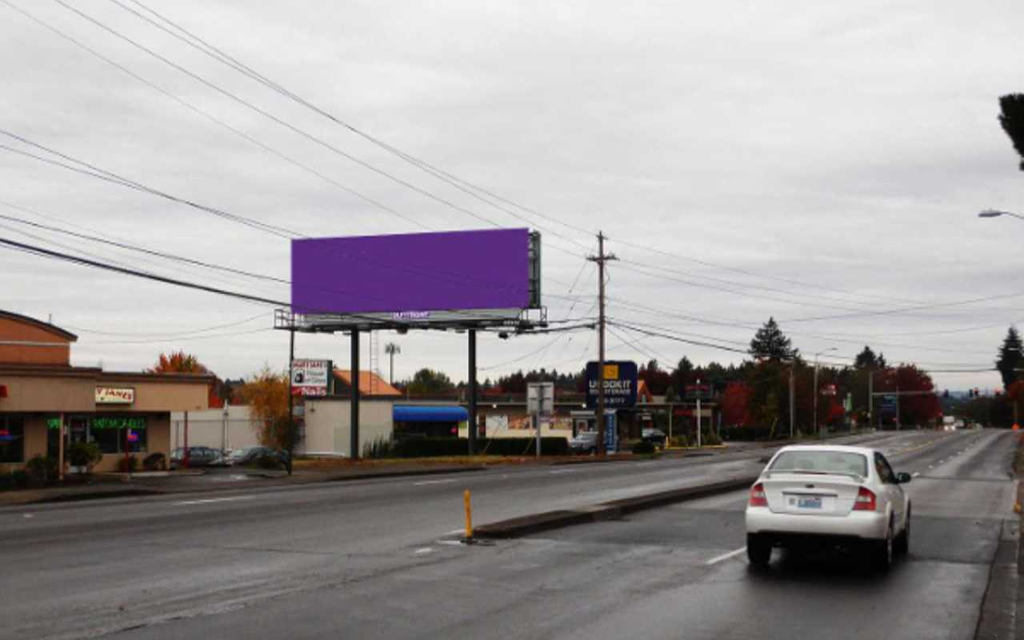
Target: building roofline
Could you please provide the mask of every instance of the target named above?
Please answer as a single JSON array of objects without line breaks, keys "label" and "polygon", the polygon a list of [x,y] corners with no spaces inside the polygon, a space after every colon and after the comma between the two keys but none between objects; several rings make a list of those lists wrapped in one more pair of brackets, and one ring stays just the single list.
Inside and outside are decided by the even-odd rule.
[{"label": "building roofline", "polygon": [[0,318],[4,318],[34,326],[38,328],[66,339],[72,342],[76,342],[78,338],[77,335],[71,333],[61,328],[49,323],[41,321],[31,317],[0,309]]},{"label": "building roofline", "polygon": [[210,384],[216,381],[216,377],[208,374],[169,373],[163,374],[139,372],[108,372],[96,367],[83,367],[52,365],[14,364],[0,364],[0,375],[9,375],[33,377],[58,377],[91,378],[98,382],[136,382],[179,383],[183,384],[192,383]]}]

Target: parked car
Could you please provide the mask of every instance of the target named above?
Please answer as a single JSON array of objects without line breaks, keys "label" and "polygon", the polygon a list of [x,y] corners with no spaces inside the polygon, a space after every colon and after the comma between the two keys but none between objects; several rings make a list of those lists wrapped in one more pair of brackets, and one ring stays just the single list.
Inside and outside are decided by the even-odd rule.
[{"label": "parked car", "polygon": [[[188,447],[188,467],[204,467],[209,466],[216,460],[222,456],[222,450],[203,446],[196,446],[194,447]],[[172,469],[184,468],[185,448],[179,447],[172,452],[169,457],[169,468]]]},{"label": "parked car", "polygon": [[231,451],[228,455],[222,456],[213,462],[213,466],[243,466],[253,462],[262,457],[273,457],[280,461],[281,464],[285,464],[287,459],[287,452],[279,451],[263,446],[252,446]]},{"label": "parked car", "polygon": [[641,439],[645,442],[649,442],[657,447],[664,449],[667,442],[667,435],[659,429],[655,428],[646,428],[641,431]]},{"label": "parked car", "polygon": [[571,453],[578,454],[585,454],[596,453],[597,449],[597,432],[591,431],[582,431],[569,441],[569,449]]},{"label": "parked car", "polygon": [[827,549],[865,550],[873,564],[882,569],[889,568],[895,553],[906,553],[910,544],[911,504],[901,485],[911,482],[910,474],[894,472],[883,454],[874,449],[844,446],[798,446],[785,447],[775,454],[751,489],[745,515],[748,557],[752,565],[768,566],[774,547],[802,548],[812,546]]}]

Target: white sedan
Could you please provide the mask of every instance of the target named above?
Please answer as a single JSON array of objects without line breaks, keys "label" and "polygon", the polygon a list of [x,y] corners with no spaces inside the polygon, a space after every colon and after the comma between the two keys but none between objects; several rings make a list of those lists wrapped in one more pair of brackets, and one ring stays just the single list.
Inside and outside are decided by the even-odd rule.
[{"label": "white sedan", "polygon": [[894,472],[885,457],[874,449],[858,447],[797,445],[785,447],[775,454],[751,489],[745,514],[748,558],[754,566],[768,565],[774,547],[801,548],[811,546],[831,548],[846,547],[866,548],[874,564],[883,570],[892,564],[894,553],[905,553],[909,546],[911,503],[901,485],[911,482],[910,474]]}]

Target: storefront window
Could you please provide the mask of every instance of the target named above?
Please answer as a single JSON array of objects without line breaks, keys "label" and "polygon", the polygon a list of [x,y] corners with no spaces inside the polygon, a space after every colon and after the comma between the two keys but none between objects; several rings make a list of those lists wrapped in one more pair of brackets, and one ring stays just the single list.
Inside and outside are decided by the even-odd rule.
[{"label": "storefront window", "polygon": [[97,416],[88,418],[88,429],[89,439],[97,444],[103,453],[124,453],[127,447],[129,452],[145,452],[147,444],[146,418],[138,416]]},{"label": "storefront window", "polygon": [[20,416],[0,416],[0,463],[19,463],[24,462],[24,421]]},{"label": "storefront window", "polygon": [[98,445],[102,453],[119,453],[121,450],[119,446],[121,438],[120,434],[121,430],[116,428],[99,428],[89,425],[89,440]]}]

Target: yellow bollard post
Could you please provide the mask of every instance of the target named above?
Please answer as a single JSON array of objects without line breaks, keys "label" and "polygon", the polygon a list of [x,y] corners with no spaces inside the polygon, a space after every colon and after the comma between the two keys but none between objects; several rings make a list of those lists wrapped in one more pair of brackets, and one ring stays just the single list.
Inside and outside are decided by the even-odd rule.
[{"label": "yellow bollard post", "polygon": [[472,518],[471,495],[468,489],[464,491],[465,519],[465,536],[467,542],[472,540],[473,531],[472,526]]}]

